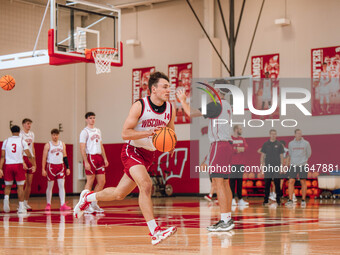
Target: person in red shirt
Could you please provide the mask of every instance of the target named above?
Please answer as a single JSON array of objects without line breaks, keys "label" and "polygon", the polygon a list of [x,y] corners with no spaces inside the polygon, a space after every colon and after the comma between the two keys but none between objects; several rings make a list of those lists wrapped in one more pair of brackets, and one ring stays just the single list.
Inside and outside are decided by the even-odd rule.
[{"label": "person in red shirt", "polygon": [[233,150],[234,152],[231,163],[233,167],[232,166],[233,169],[230,176],[230,187],[232,191],[233,196],[232,205],[235,206],[237,205],[235,198],[235,183],[237,183],[237,189],[238,205],[241,206],[246,206],[250,204],[242,199],[242,192],[243,172],[241,171],[241,167],[244,166],[245,162],[245,152],[248,148],[245,138],[242,137],[242,127],[236,124],[233,128],[233,134],[231,137],[233,141]]}]

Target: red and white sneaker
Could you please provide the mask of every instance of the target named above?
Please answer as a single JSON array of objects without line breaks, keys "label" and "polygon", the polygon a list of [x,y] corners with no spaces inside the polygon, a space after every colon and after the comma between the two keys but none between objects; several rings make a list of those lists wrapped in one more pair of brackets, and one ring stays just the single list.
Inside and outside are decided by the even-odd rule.
[{"label": "red and white sneaker", "polygon": [[169,237],[177,231],[177,229],[176,227],[172,227],[165,229],[160,228],[162,227],[157,226],[153,235],[152,236],[150,232],[149,234],[151,237],[152,246],[153,245],[155,245],[159,243],[165,239]]},{"label": "red and white sneaker", "polygon": [[92,203],[87,201],[87,196],[95,192],[91,191],[93,192],[84,192],[84,190],[81,194],[80,199],[76,206],[74,208],[74,212],[73,214],[75,218],[80,218],[83,214],[86,209],[87,209],[90,205]]}]

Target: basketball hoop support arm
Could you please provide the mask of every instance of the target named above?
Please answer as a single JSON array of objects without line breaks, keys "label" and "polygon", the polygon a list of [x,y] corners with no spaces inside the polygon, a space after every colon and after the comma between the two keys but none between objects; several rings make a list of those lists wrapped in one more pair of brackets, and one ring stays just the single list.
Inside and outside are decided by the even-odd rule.
[{"label": "basketball hoop support arm", "polygon": [[34,57],[36,49],[40,35],[44,22],[46,17],[47,11],[49,7],[50,3],[50,0],[48,0],[45,10],[41,23],[38,33],[34,47],[32,54],[32,57]]}]

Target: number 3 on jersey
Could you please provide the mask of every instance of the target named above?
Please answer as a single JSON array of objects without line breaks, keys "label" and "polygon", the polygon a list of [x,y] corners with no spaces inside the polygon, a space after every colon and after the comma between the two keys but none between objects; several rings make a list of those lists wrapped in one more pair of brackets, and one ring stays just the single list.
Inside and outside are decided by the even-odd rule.
[{"label": "number 3 on jersey", "polygon": [[12,153],[16,153],[16,144],[12,144],[13,150],[12,148]]},{"label": "number 3 on jersey", "polygon": [[164,115],[164,119],[167,120],[167,119],[170,120],[170,113],[165,113]]}]

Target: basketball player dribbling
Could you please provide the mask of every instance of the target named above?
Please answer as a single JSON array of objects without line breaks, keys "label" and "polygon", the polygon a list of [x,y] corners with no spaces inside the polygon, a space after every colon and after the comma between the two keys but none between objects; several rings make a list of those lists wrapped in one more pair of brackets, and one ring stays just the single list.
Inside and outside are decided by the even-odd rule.
[{"label": "basketball player dribbling", "polygon": [[330,90],[329,85],[331,81],[331,77],[329,71],[327,71],[327,64],[328,63],[324,62],[322,68],[322,70],[319,74],[319,86],[320,102],[320,106],[321,110],[320,114],[326,113],[330,113]]},{"label": "basketball player dribbling", "polygon": [[59,190],[60,206],[60,211],[66,211],[71,209],[65,202],[65,174],[64,163],[66,167],[66,175],[70,175],[70,170],[66,152],[66,148],[65,143],[59,140],[59,129],[51,129],[51,136],[52,140],[45,144],[43,153],[42,164],[42,175],[48,178],[48,183],[46,193],[47,204],[44,211],[51,211],[52,190],[54,185],[54,181],[57,180]]},{"label": "basketball player dribbling", "polygon": [[[31,206],[28,205],[28,200],[30,196],[32,183],[33,179],[33,176],[36,170],[36,169],[32,167],[32,165],[27,156],[25,152],[24,153],[24,158],[23,156],[24,161],[23,166],[26,171],[26,178],[24,194],[24,204],[27,210],[32,210]],[[26,118],[22,120],[22,124],[23,130],[20,131],[20,137],[26,142],[29,147],[30,152],[33,157],[35,157],[34,139],[35,137],[34,133],[31,131],[32,121],[31,119]]]},{"label": "basketball player dribbling", "polygon": [[152,142],[152,135],[162,126],[166,126],[174,130],[175,111],[169,102],[170,88],[168,77],[164,73],[156,72],[150,75],[149,84],[150,96],[142,98],[134,103],[124,124],[122,132],[122,138],[127,141],[123,146],[121,153],[121,157],[124,168],[124,174],[117,187],[111,187],[95,193],[85,190],[81,193],[80,200],[74,209],[74,216],[79,219],[92,201],[105,201],[122,200],[138,186],[139,190],[139,206],[150,230],[151,242],[154,246],[177,231],[176,227],[170,227],[166,229],[160,228],[156,223],[153,211],[153,204],[151,199],[152,181],[148,173],[148,170],[154,159],[154,151],[156,150]]},{"label": "basketball player dribbling", "polygon": [[[95,124],[96,116],[94,112],[88,112],[85,114],[85,118],[87,125],[80,133],[80,149],[84,164],[85,168],[86,180],[86,184],[84,190],[89,193],[92,189],[95,178],[97,183],[94,189],[94,193],[100,191],[104,188],[105,182],[105,169],[109,164],[106,155],[105,150],[102,143],[102,135],[100,130],[94,126]],[[99,207],[95,200],[87,209],[87,213],[102,213],[105,211]]]},{"label": "basketball player dribbling", "polygon": [[[230,166],[233,153],[231,133],[232,132],[230,126],[226,125],[221,126],[219,125],[213,125],[213,119],[217,117],[226,120],[230,123],[232,110],[230,105],[225,98],[225,95],[230,91],[227,89],[217,89],[222,102],[222,106],[218,103],[218,107],[216,107],[213,101],[207,105],[207,115],[203,115],[198,109],[192,109],[186,100],[185,91],[178,91],[176,94],[182,104],[184,110],[191,118],[203,116],[204,117],[210,118],[208,128],[208,132],[210,143],[209,166],[215,166],[215,170],[219,166]],[[208,231],[213,232],[223,232],[232,230],[235,226],[233,219],[231,218],[232,194],[229,183],[230,172],[214,172],[209,174],[215,184],[215,186],[220,208],[220,221],[207,228]],[[228,81],[222,79],[214,81],[214,84],[228,84]]]},{"label": "basketball player dribbling", "polygon": [[[1,154],[0,167],[0,178],[4,175],[5,184],[3,208],[6,213],[10,212],[9,197],[14,180],[16,181],[19,204],[18,213],[21,214],[26,214],[27,212],[26,206],[24,204],[24,186],[26,177],[25,176],[25,171],[23,167],[23,153],[25,152],[27,158],[32,166],[31,165],[31,169],[34,173],[36,165],[35,158],[31,155],[28,144],[19,136],[20,131],[20,127],[15,125],[11,127],[12,137],[10,137],[3,142]],[[2,170],[5,162],[5,167],[4,171]]]}]

